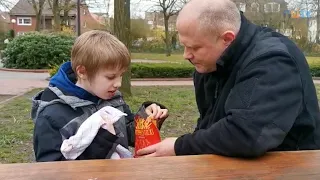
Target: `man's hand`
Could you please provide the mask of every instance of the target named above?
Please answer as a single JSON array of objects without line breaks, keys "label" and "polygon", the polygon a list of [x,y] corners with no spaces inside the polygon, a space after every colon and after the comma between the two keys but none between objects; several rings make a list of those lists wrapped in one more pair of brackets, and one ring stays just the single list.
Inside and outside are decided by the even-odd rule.
[{"label": "man's hand", "polygon": [[153,104],[149,105],[146,109],[146,112],[148,116],[152,116],[153,118],[157,120],[158,124],[158,128],[160,128],[167,117],[169,116],[168,111],[167,109],[161,109],[161,107],[155,104]]},{"label": "man's hand", "polygon": [[137,156],[142,157],[153,157],[170,156],[174,156],[176,155],[174,149],[174,145],[177,138],[167,138],[157,144],[155,144],[145,148],[138,151],[137,152]]}]

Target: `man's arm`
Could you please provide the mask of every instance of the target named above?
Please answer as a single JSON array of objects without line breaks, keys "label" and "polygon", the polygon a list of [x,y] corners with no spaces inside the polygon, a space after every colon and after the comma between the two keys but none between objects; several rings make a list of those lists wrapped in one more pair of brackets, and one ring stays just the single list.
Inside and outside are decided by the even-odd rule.
[{"label": "man's arm", "polygon": [[239,77],[226,102],[226,116],[206,130],[202,129],[191,134],[187,134],[178,138],[175,143],[174,147],[176,155],[207,154],[218,154],[227,156],[256,157],[262,155],[267,151],[280,145],[291,128],[298,114],[302,104],[302,85],[298,70],[294,61],[287,56],[281,55],[274,57],[268,57],[267,55],[247,67],[241,72]]}]

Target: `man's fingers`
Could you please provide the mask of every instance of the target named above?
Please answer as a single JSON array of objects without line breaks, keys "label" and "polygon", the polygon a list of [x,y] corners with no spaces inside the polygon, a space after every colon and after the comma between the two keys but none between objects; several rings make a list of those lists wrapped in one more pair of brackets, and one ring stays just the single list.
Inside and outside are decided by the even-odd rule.
[{"label": "man's fingers", "polygon": [[142,156],[142,158],[156,157],[157,157],[156,154],[156,152],[154,152],[154,153]]},{"label": "man's fingers", "polygon": [[154,145],[149,146],[143,149],[137,151],[137,155],[139,156],[148,155],[156,152],[156,148],[158,144],[154,144]]}]

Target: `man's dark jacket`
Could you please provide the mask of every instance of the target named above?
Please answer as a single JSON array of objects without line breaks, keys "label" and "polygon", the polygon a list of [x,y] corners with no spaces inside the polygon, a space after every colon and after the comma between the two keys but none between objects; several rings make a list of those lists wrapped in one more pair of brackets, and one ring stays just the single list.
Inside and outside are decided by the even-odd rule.
[{"label": "man's dark jacket", "polygon": [[313,150],[320,148],[320,118],[316,92],[306,59],[304,55],[291,40],[284,36],[267,28],[254,25],[241,14],[241,27],[238,36],[217,62],[217,71],[206,74],[194,73],[194,82],[197,104],[200,115],[195,132],[181,136],[177,140],[174,147],[177,155],[213,154],[242,157],[258,157],[269,151]]}]

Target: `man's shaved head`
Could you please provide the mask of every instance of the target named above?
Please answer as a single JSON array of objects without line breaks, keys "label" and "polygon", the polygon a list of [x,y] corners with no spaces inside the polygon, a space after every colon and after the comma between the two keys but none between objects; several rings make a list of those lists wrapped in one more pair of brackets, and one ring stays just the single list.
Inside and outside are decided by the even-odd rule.
[{"label": "man's shaved head", "polygon": [[184,45],[184,58],[190,61],[195,67],[198,72],[205,73],[216,71],[216,63],[222,54],[230,45],[235,39],[240,30],[241,22],[241,16],[239,10],[233,2],[229,0],[192,0],[187,4],[186,4],[179,14],[177,21],[177,28],[180,43]]},{"label": "man's shaved head", "polygon": [[179,23],[184,23],[192,21],[196,21],[198,26],[196,27],[202,32],[211,34],[222,33],[225,31],[233,31],[236,35],[240,28],[241,22],[241,18],[240,13],[235,3],[230,0],[192,0],[186,4],[179,14],[177,22],[177,26],[179,26]]}]

